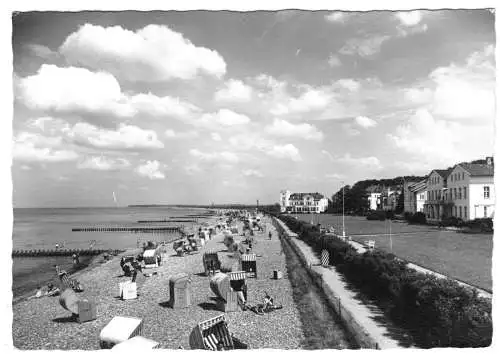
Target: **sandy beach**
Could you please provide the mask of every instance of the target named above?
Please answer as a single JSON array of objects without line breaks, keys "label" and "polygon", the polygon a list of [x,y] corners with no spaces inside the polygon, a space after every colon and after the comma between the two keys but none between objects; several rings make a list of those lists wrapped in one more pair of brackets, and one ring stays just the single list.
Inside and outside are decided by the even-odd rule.
[{"label": "sandy beach", "polygon": [[[119,265],[120,255],[98,266],[78,272],[75,276],[85,287],[85,291],[79,296],[97,302],[97,320],[80,324],[71,320],[70,313],[62,308],[57,297],[45,297],[38,299],[20,301],[13,306],[13,321],[12,330],[14,346],[19,349],[73,349],[90,350],[99,349],[99,333],[114,316],[128,316],[144,319],[143,336],[159,342],[161,348],[176,349],[180,347],[189,349],[189,334],[199,322],[223,313],[215,309],[214,295],[209,286],[209,278],[203,275],[202,255],[205,250],[210,249],[218,251],[223,264],[231,259],[222,242],[224,237],[219,233],[203,247],[199,253],[181,257],[176,256],[170,243],[168,247],[168,257],[162,266],[144,272],[159,272],[150,278],[138,276],[138,300],[121,301],[118,296],[118,283],[130,279],[123,276]],[[292,349],[300,348],[301,342],[304,338],[299,313],[293,301],[291,287],[286,275],[286,264],[281,245],[269,220],[265,217],[266,233],[255,234],[256,242],[252,251],[257,254],[258,278],[248,278],[248,303],[252,305],[262,302],[265,292],[273,296],[276,302],[283,305],[283,309],[259,316],[251,311],[227,313],[229,331],[252,348],[269,348]],[[168,306],[169,296],[169,277],[182,272],[192,275],[191,306],[184,309],[173,309]],[[280,270],[285,273],[283,279],[277,280],[272,279],[273,270]],[[275,237],[269,241],[267,233],[270,228]],[[134,249],[123,254],[138,254],[140,250]],[[244,237],[234,236],[237,240]]]}]

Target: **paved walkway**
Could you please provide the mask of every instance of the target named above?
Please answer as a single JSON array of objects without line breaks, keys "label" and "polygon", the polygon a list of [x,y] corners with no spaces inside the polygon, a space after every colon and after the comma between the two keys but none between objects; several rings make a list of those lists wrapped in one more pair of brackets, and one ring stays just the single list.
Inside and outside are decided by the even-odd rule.
[{"label": "paved walkway", "polygon": [[342,308],[349,312],[351,316],[347,318],[349,324],[357,324],[359,329],[364,329],[377,344],[380,349],[408,347],[412,347],[409,336],[403,330],[398,328],[385,318],[384,314],[375,304],[362,300],[358,291],[348,284],[342,276],[336,271],[335,267],[324,267],[320,266],[320,261],[309,245],[297,239],[292,238],[290,239],[298,248],[305,261],[312,266],[312,270],[323,277],[322,281],[325,294],[333,301],[340,304]]}]

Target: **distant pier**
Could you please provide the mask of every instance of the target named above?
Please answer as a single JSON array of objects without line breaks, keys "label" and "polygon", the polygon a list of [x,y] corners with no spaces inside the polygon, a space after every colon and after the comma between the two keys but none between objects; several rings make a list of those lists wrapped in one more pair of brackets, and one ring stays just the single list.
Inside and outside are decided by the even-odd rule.
[{"label": "distant pier", "polygon": [[123,251],[121,250],[99,249],[43,249],[39,250],[12,250],[12,257],[33,257],[56,256],[71,256],[74,254],[81,256],[92,256],[99,255],[104,253],[113,254],[117,254]]},{"label": "distant pier", "polygon": [[121,232],[144,233],[154,233],[163,232],[172,233],[181,232],[183,228],[179,226],[161,227],[152,226],[150,227],[112,227],[106,226],[102,227],[96,226],[98,227],[76,227],[72,228],[72,232]]}]

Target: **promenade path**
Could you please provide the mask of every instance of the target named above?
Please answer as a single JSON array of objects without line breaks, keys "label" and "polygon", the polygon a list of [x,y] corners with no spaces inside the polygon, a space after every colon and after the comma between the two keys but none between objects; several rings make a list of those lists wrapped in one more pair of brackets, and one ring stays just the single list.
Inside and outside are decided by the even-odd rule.
[{"label": "promenade path", "polygon": [[311,264],[311,269],[323,276],[323,285],[325,291],[330,290],[336,297],[330,298],[338,302],[338,298],[343,307],[350,312],[354,323],[361,326],[370,335],[373,340],[377,341],[378,348],[383,349],[410,347],[414,347],[408,334],[402,329],[397,327],[385,317],[383,312],[375,303],[364,298],[360,295],[358,290],[348,283],[341,274],[337,272],[334,266],[323,267],[318,257],[311,247],[304,242],[298,239],[292,238],[293,242],[302,252],[306,261]]},{"label": "promenade path", "polygon": [[[12,334],[14,347],[21,349],[71,349],[92,350],[99,349],[99,333],[114,316],[126,316],[142,318],[144,322],[143,336],[159,342],[161,348],[176,349],[180,347],[189,349],[189,335],[197,323],[223,313],[215,309],[214,295],[210,290],[208,277],[203,275],[202,254],[208,249],[218,250],[222,261],[227,263],[230,258],[223,243],[223,236],[219,233],[203,247],[199,253],[182,257],[177,257],[169,244],[168,258],[161,267],[144,270],[159,273],[148,278],[138,275],[138,299],[125,301],[119,300],[118,283],[130,279],[123,276],[119,265],[120,255],[92,270],[75,274],[86,290],[78,296],[97,302],[97,320],[80,324],[69,319],[71,314],[60,306],[58,297],[50,297],[21,301],[13,305],[13,315]],[[267,233],[260,233],[255,236],[256,242],[252,251],[257,254],[258,279],[248,278],[248,301],[250,305],[261,303],[266,292],[273,296],[276,303],[282,304],[284,308],[261,316],[250,311],[226,313],[230,332],[254,349],[259,348],[298,349],[304,338],[299,313],[293,301],[291,284],[288,279],[274,280],[272,276],[273,270],[286,271],[285,256],[282,251],[281,242],[277,239],[268,240]],[[192,274],[192,282],[191,307],[184,309],[173,309],[169,307],[169,277],[182,272]],[[138,254],[140,250],[130,250],[124,254]]]}]

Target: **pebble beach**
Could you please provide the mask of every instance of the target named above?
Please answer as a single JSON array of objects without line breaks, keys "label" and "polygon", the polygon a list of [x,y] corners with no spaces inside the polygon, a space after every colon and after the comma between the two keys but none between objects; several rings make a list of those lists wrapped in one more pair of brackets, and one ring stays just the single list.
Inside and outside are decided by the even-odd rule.
[{"label": "pebble beach", "polygon": [[[12,334],[14,347],[24,350],[56,349],[87,350],[99,349],[99,333],[116,316],[141,318],[144,324],[142,336],[157,341],[163,349],[190,349],[189,336],[194,327],[200,322],[224,313],[216,309],[215,295],[210,289],[210,278],[204,275],[202,261],[203,251],[217,250],[223,265],[230,264],[232,257],[223,243],[223,234],[217,234],[203,246],[199,252],[181,257],[176,255],[170,243],[167,247],[167,259],[160,267],[144,270],[145,273],[158,272],[150,277],[138,275],[138,299],[122,301],[119,297],[119,283],[130,279],[124,276],[119,264],[121,255],[138,254],[140,249],[130,249],[108,261],[73,275],[86,287],[79,297],[94,301],[97,307],[97,319],[81,324],[72,320],[70,313],[61,307],[58,297],[44,297],[37,299],[19,301],[13,305],[13,317]],[[257,256],[258,278],[247,278],[248,292],[247,300],[250,305],[261,303],[266,292],[272,296],[277,304],[281,304],[284,308],[259,316],[251,311],[225,312],[230,333],[252,348],[299,349],[304,338],[299,312],[293,301],[291,284],[287,277],[286,261],[281,244],[269,218],[264,218],[265,232],[255,234],[255,243],[252,250]],[[169,306],[169,278],[179,273],[191,274],[191,305],[183,309],[174,309]],[[284,274],[283,279],[273,280],[273,270],[281,270]],[[267,239],[269,230],[274,235],[272,240]],[[243,240],[242,236],[235,235],[235,240]]]}]

